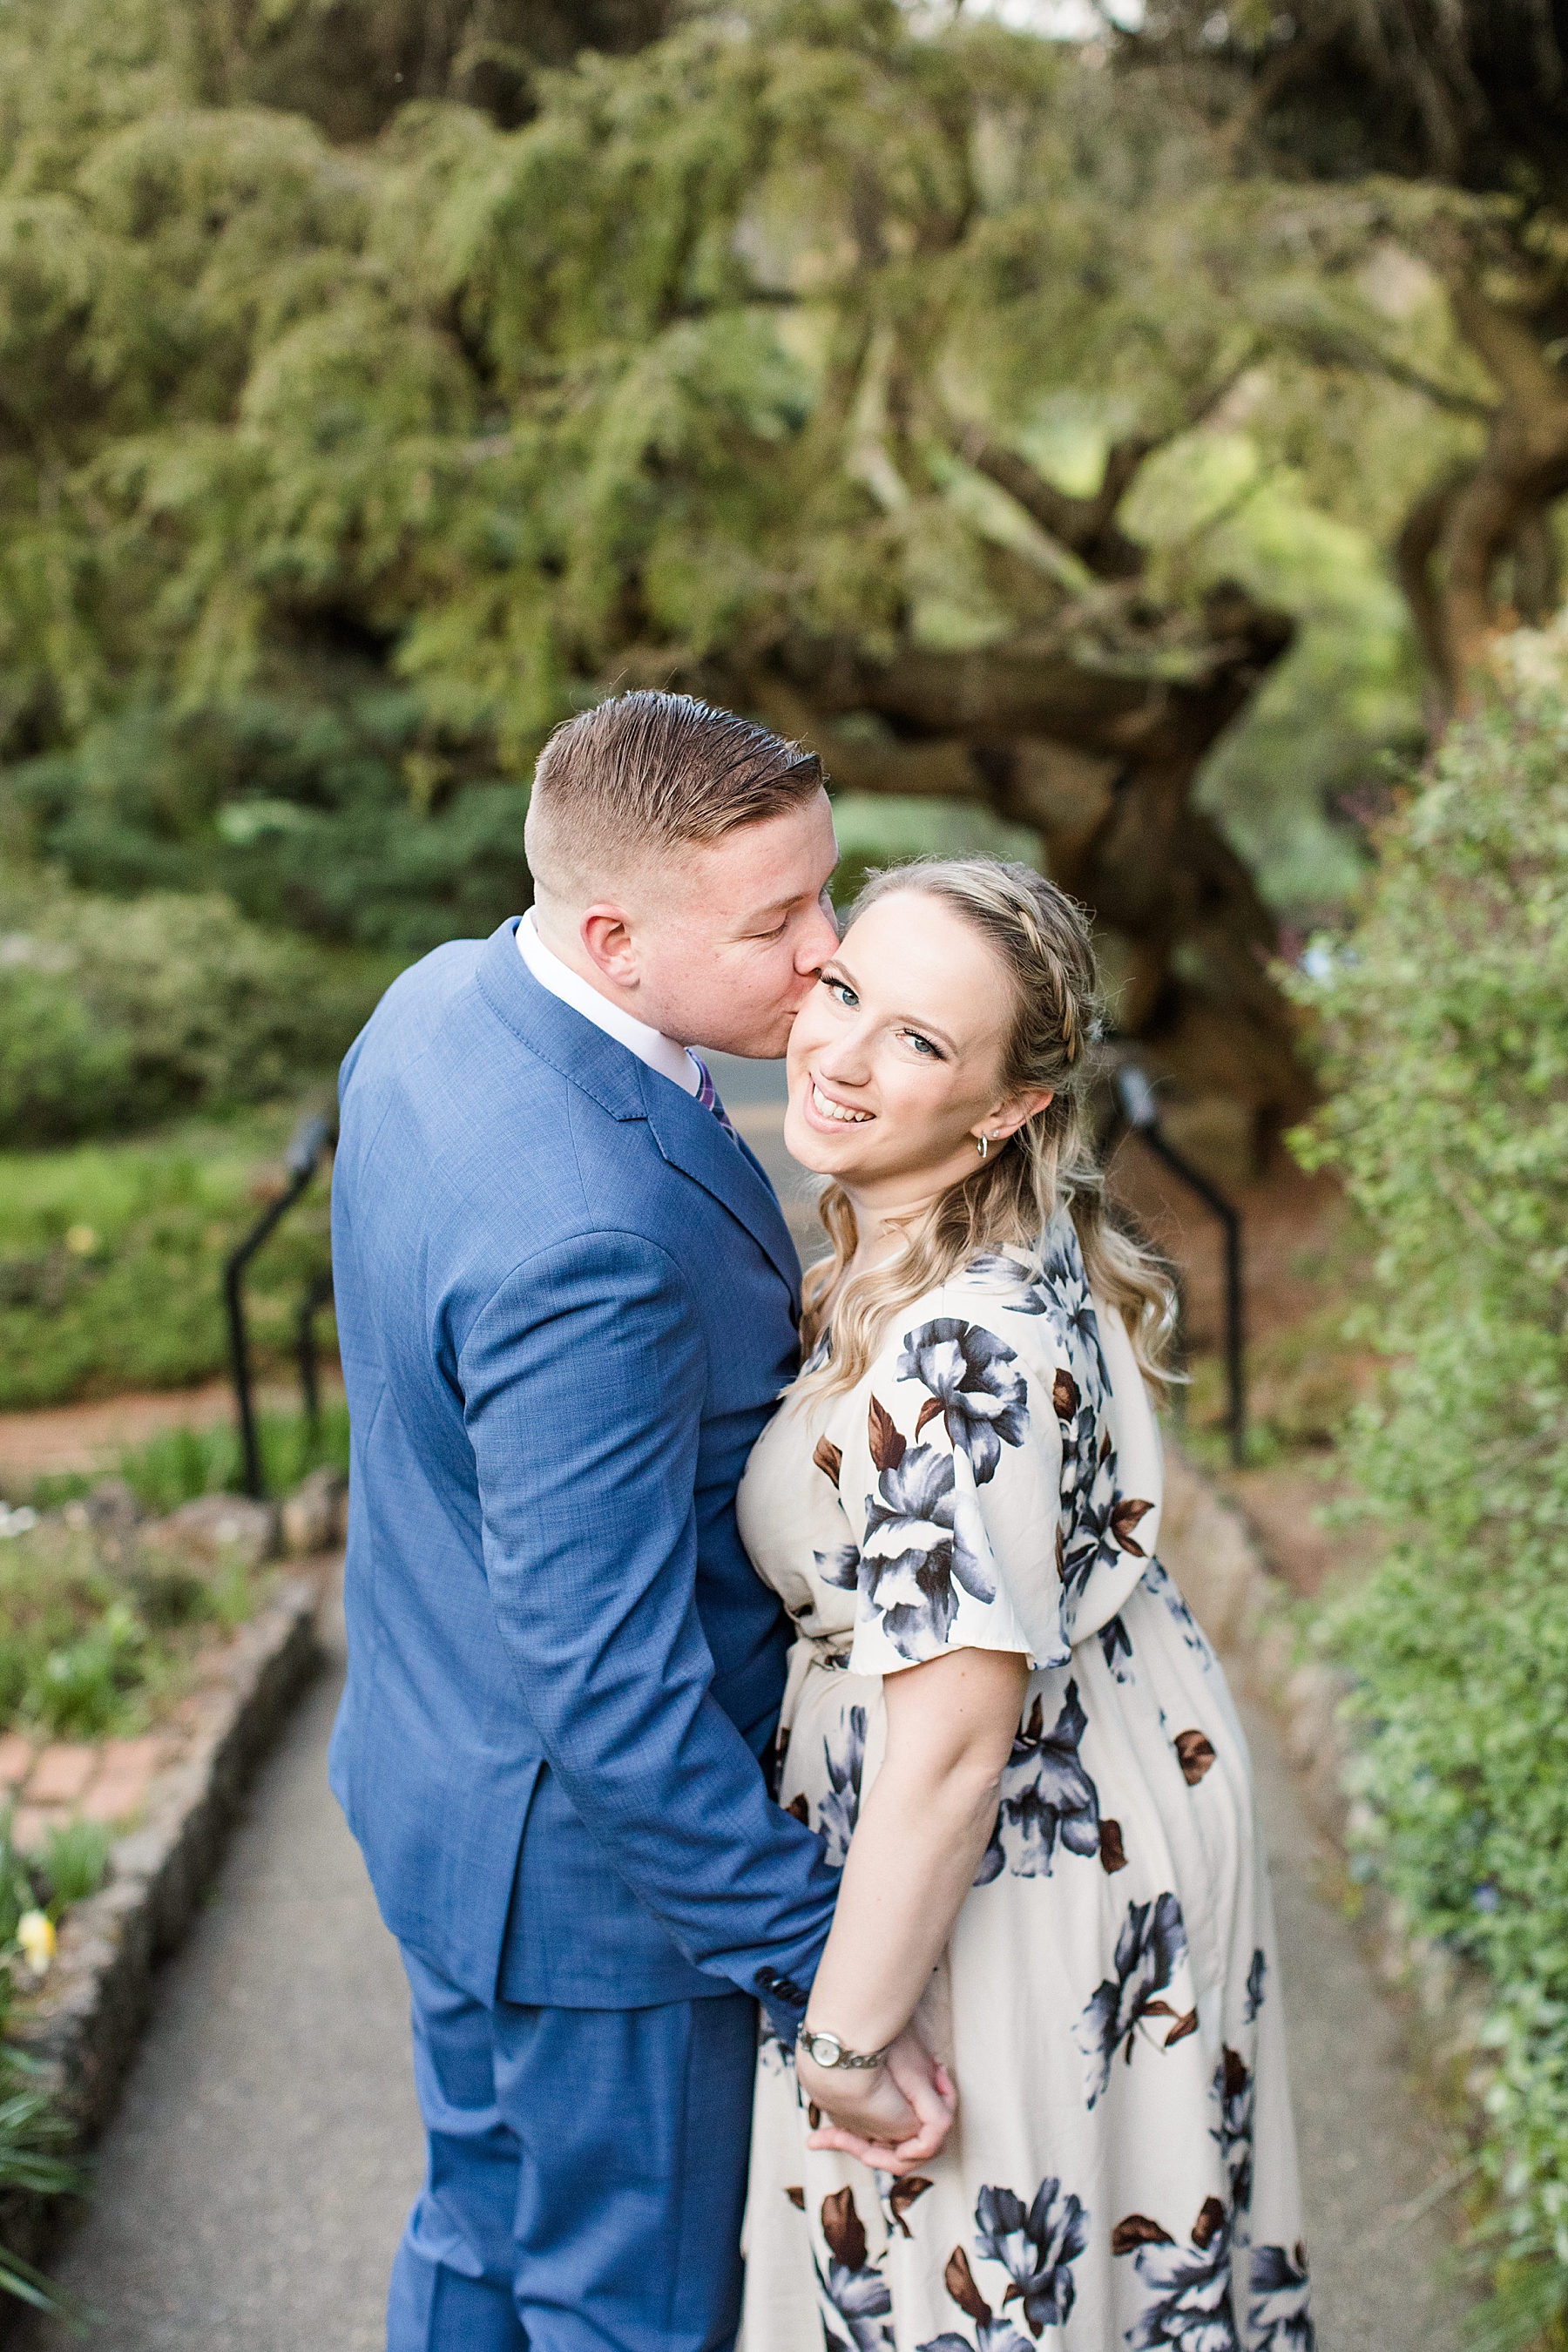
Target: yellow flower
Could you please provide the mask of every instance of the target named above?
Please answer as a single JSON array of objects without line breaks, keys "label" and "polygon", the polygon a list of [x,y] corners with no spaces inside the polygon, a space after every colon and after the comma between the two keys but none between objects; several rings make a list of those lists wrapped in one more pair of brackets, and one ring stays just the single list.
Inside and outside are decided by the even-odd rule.
[{"label": "yellow flower", "polygon": [[91,1256],[99,1247],[99,1236],[95,1229],[86,1223],[76,1223],[68,1227],[64,1237],[67,1249],[73,1255],[84,1258]]},{"label": "yellow flower", "polygon": [[23,1915],[16,1928],[16,1941],[31,1970],[39,1977],[46,1973],[56,1951],[57,1937],[54,1923],[41,1911],[35,1909]]}]

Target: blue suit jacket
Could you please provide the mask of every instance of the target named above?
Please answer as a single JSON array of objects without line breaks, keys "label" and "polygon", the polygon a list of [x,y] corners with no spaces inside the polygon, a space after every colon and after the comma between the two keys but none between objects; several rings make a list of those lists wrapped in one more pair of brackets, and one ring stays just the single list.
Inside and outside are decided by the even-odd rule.
[{"label": "blue suit jacket", "polygon": [[521,960],[510,920],[489,940],[442,947],[396,982],[344,1060],[332,1208],[336,1312],[353,1432],[345,1591],[351,1665],[331,1748],[331,1777],[392,1931],[477,1999],[630,2008],[742,1990],[762,1995],[784,2023],[803,2007],[837,1890],[816,1837],[769,1801],[759,1767],[781,1700],[788,1622],[742,1550],[732,1506],[746,1456],[795,1361],[798,1262],[768,1180],[708,1110],[539,985]]}]

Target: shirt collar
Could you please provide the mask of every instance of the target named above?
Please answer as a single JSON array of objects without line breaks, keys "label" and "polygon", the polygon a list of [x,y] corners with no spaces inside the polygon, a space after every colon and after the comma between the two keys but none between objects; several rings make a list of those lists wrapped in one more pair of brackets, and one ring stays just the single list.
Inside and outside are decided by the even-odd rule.
[{"label": "shirt collar", "polygon": [[605,998],[549,950],[539,935],[533,908],[528,909],[517,924],[517,948],[538,983],[631,1052],[635,1056],[693,1097],[700,1089],[700,1076],[693,1058],[684,1047]]}]

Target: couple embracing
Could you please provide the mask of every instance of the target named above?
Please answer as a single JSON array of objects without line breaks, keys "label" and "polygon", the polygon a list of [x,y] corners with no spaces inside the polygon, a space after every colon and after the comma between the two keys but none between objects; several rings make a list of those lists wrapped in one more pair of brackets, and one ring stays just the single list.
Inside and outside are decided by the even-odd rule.
[{"label": "couple embracing", "polygon": [[[1242,1737],[1217,1663],[1158,1560],[1161,1451],[1145,1387],[1170,1303],[1161,1269],[1107,1213],[1082,1120],[1097,1020],[1094,958],[1079,912],[1036,873],[983,859],[917,866],[875,878],[839,936],[826,894],[837,853],[820,763],[759,727],[682,697],[635,692],[573,719],[541,757],[527,825],[535,907],[487,940],[442,947],[395,983],[345,1062],[333,1210],[337,1316],[354,1433],[346,1590],[351,1659],[331,1773],[407,1969],[428,2166],[392,2276],[390,2352],[1233,2352],[1311,2347],[1268,1896]],[[698,1045],[789,1060],[788,1148],[822,1176],[830,1255],[805,1282],[769,1181],[720,1103]]]}]

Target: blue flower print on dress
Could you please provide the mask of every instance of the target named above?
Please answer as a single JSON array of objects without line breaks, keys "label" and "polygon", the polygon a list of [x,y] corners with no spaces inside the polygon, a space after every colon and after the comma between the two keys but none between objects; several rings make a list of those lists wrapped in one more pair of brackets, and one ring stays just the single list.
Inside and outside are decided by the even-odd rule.
[{"label": "blue flower print on dress", "polygon": [[1230,2232],[1222,2203],[1214,2196],[1205,2199],[1187,2246],[1179,2246],[1161,2224],[1141,2214],[1128,2215],[1111,2232],[1112,2255],[1132,2254],[1140,2282],[1149,2293],[1144,2308],[1123,2339],[1132,2352],[1238,2352],[1233,2300]]},{"label": "blue flower print on dress", "polygon": [[1147,2022],[1152,2019],[1172,2021],[1156,2045],[1167,2050],[1196,2030],[1196,2009],[1182,2013],[1162,1999],[1186,1951],[1186,1936],[1178,1899],[1173,1892],[1164,1892],[1152,1903],[1130,1904],[1114,1955],[1115,1978],[1103,1980],[1084,2010],[1079,2031],[1079,2046],[1090,2062],[1087,2105],[1091,2111],[1105,2088],[1119,2050],[1130,2064],[1142,2026],[1144,2038],[1153,2042],[1157,2031]]},{"label": "blue flower print on dress", "polygon": [[[1099,1638],[1106,1664],[1118,1683],[1125,1684],[1132,1679],[1131,1664],[1132,1654],[1131,1642],[1120,1613],[1100,1628]],[[1128,1663],[1124,1665],[1121,1663],[1124,1658]]]},{"label": "blue flower print on dress", "polygon": [[1003,1444],[1015,1448],[1023,1443],[1029,1427],[1025,1379],[1015,1351],[987,1328],[949,1317],[932,1320],[906,1334],[895,1370],[900,1381],[915,1381],[929,1391],[914,1430],[917,1441],[928,1422],[940,1414],[944,1420],[952,1444],[969,1457],[976,1486],[991,1481],[998,1465]]},{"label": "blue flower print on dress", "polygon": [[[822,2315],[826,2352],[890,2352],[895,2342],[892,2328],[886,2324],[891,2314],[891,2294],[878,2264],[868,2262],[866,2231],[857,2210],[853,2191],[847,2187],[823,2199],[820,2222],[830,2257],[826,2271],[816,2263],[817,2281],[826,2307]],[[840,2336],[831,2320],[840,2320],[847,2333]]]},{"label": "blue flower print on dress", "polygon": [[1058,2178],[1043,2179],[1029,2207],[1010,2189],[982,2186],[975,2210],[977,2253],[1004,2264],[1012,2282],[1004,2299],[1005,2305],[1019,2300],[1031,2335],[1037,2340],[1046,2326],[1061,2326],[1072,2309],[1076,2291],[1070,2268],[1088,2242],[1089,2216],[1077,2194],[1064,2193]]},{"label": "blue flower print on dress", "polygon": [[1209,1667],[1216,1663],[1215,1654],[1175,1583],[1160,1561],[1152,1559],[1142,1580],[1160,1598],[1181,1632],[1186,1646]]},{"label": "blue flower print on dress", "polygon": [[879,1475],[878,1496],[867,1496],[865,1529],[858,1570],[859,1591],[881,1618],[884,1633],[901,1655],[915,1663],[930,1657],[944,1644],[959,1606],[954,1583],[983,1602],[995,1599],[995,1585],[985,1567],[955,1529],[955,1473],[952,1454],[933,1446],[910,1445],[874,1394],[868,1404],[869,1448]]},{"label": "blue flower print on dress", "polygon": [[866,1748],[867,1709],[858,1705],[847,1710],[842,1727],[843,1740],[837,1753],[830,1739],[824,1738],[824,1754],[830,1789],[819,1805],[819,1827],[826,1843],[825,1859],[832,1865],[843,1866],[858,1818]]},{"label": "blue flower print on dress", "polygon": [[852,1543],[847,1543],[828,1552],[813,1551],[814,1563],[824,1582],[841,1590],[855,1591],[860,1580],[860,1550]]},{"label": "blue flower print on dress", "polygon": [[1075,1681],[1068,1681],[1059,1716],[1048,1735],[1043,1730],[1043,1699],[1037,1694],[1027,1724],[1016,1736],[1004,1774],[996,1822],[974,1884],[988,1885],[1006,1867],[1015,1877],[1049,1876],[1057,1843],[1074,1854],[1098,1857],[1102,1852],[1098,1792],[1079,1755],[1087,1720]]},{"label": "blue flower print on dress", "polygon": [[1278,2245],[1254,2247],[1250,2259],[1248,2313],[1249,2330],[1258,2352],[1314,2352],[1315,2332],[1310,2314],[1310,2284],[1305,2249],[1298,2243],[1291,2254]]},{"label": "blue flower print on dress", "polygon": [[1077,1233],[1068,1213],[1060,1213],[1048,1229],[1037,1275],[1011,1303],[1015,1311],[1047,1318],[1083,1383],[1086,1371],[1100,1390],[1110,1391],[1110,1376]]},{"label": "blue flower print on dress", "polygon": [[1242,2021],[1247,2024],[1255,2021],[1260,2011],[1265,1995],[1267,1967],[1266,1953],[1258,1948],[1254,1953],[1247,1981]]}]

